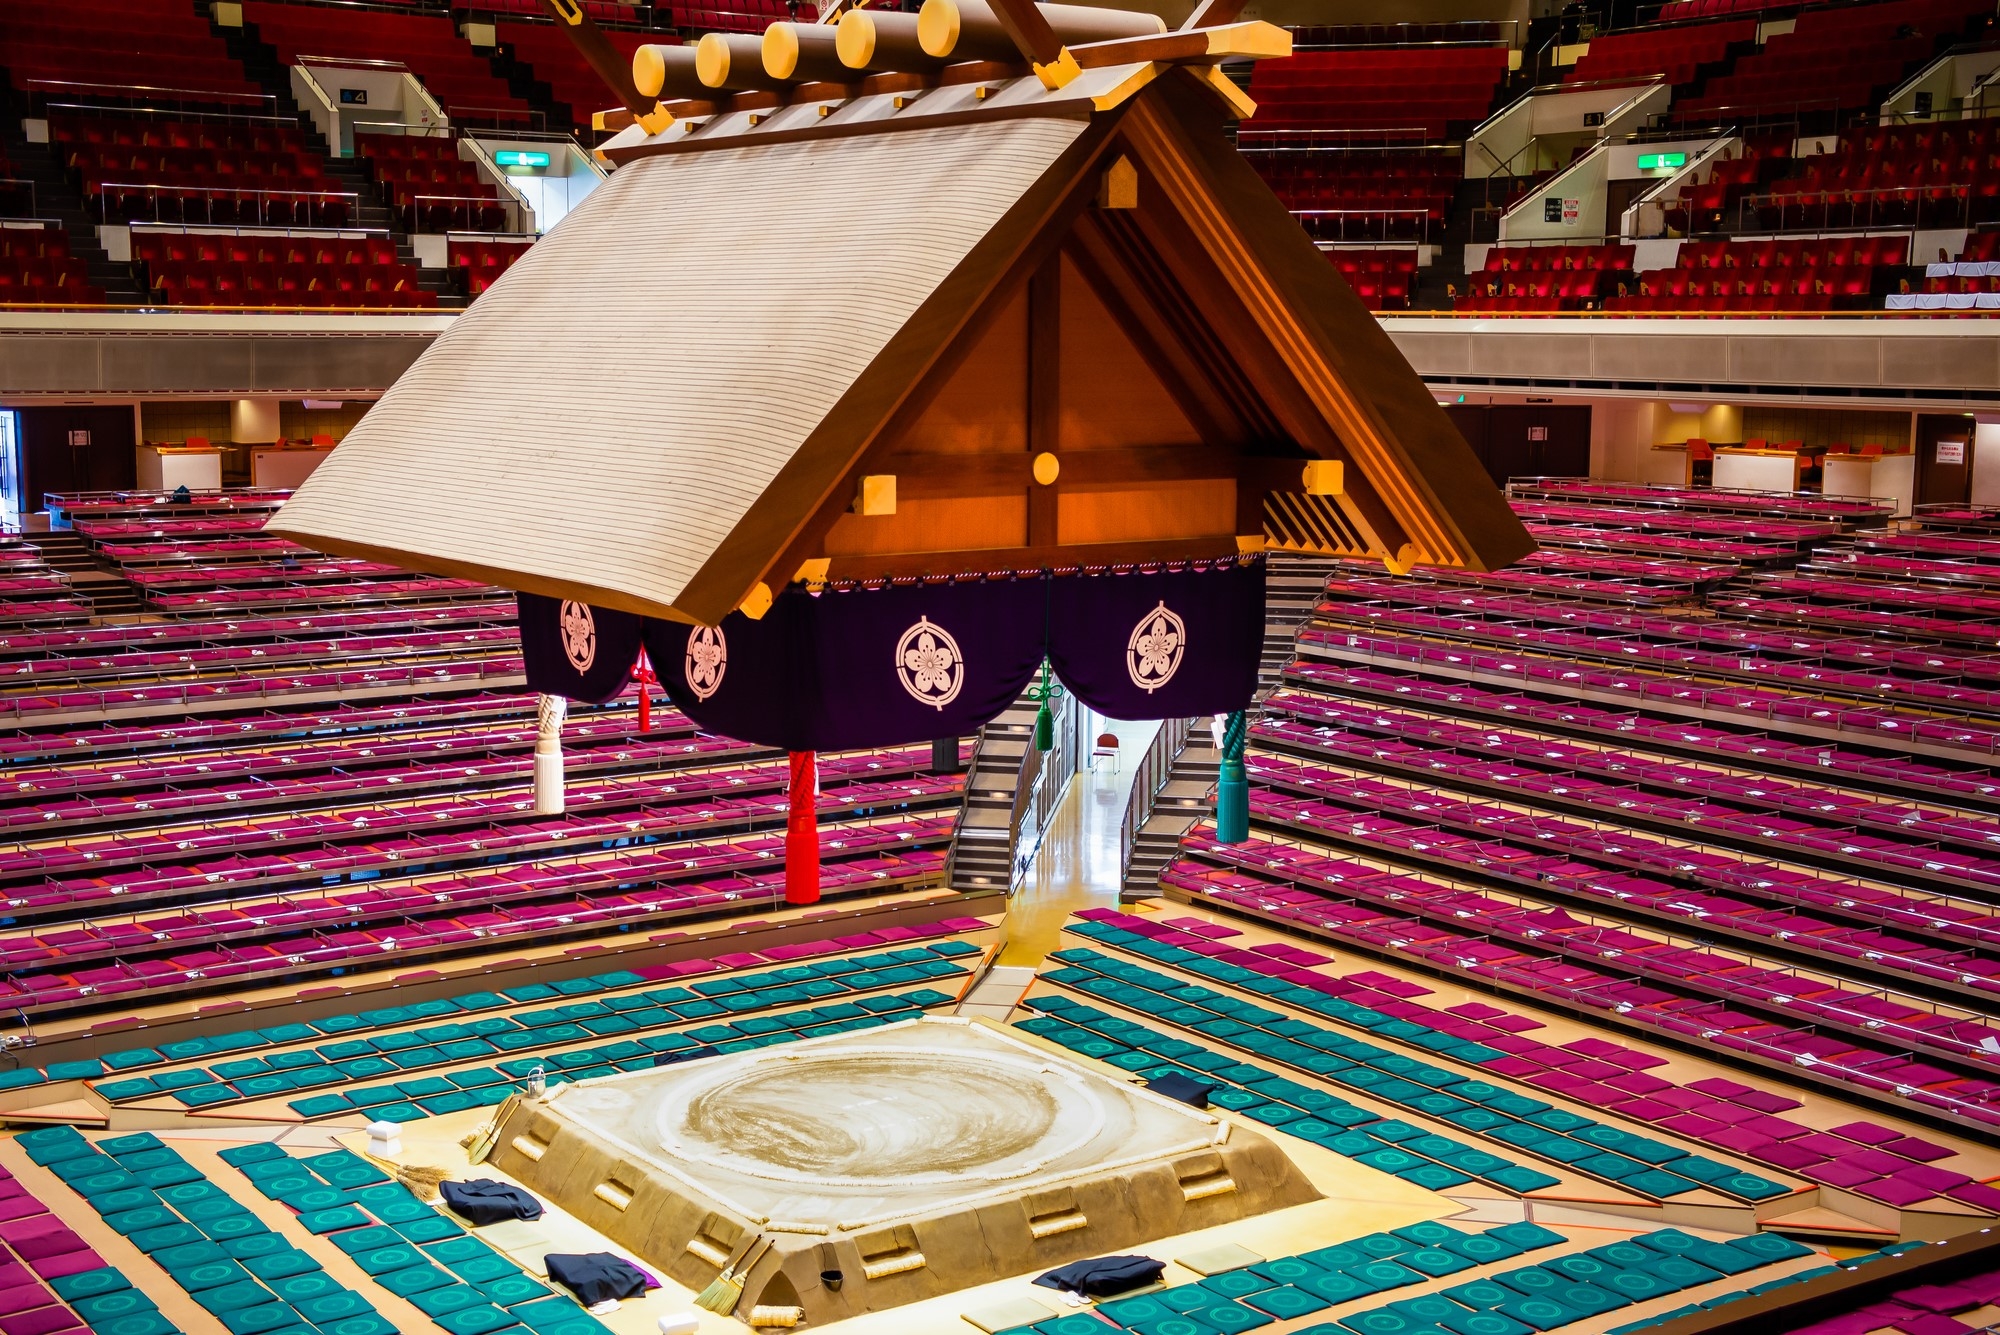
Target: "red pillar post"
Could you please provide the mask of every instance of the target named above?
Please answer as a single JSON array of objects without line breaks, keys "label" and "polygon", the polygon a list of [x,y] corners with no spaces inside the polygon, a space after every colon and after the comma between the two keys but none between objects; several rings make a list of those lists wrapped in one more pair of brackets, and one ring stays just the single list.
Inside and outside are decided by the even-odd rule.
[{"label": "red pillar post", "polygon": [[817,903],[820,899],[819,876],[819,853],[816,822],[816,756],[810,751],[789,752],[790,772],[786,842],[785,895],[787,904],[804,905]]}]

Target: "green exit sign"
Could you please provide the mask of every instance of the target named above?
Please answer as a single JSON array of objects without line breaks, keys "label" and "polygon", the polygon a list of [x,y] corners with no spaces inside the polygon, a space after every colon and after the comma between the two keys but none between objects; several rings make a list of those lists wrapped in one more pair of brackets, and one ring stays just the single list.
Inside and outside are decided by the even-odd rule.
[{"label": "green exit sign", "polygon": [[550,164],[551,156],[548,152],[515,150],[501,150],[495,152],[494,157],[497,165],[506,168],[546,169]]},{"label": "green exit sign", "polygon": [[1638,157],[1637,163],[1640,170],[1677,169],[1685,165],[1688,156],[1683,152],[1669,152],[1667,153],[1643,154]]}]

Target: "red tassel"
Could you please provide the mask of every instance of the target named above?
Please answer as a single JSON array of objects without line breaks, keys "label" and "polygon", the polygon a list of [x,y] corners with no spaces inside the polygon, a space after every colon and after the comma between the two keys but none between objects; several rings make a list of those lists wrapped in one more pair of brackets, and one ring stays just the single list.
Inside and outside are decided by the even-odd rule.
[{"label": "red tassel", "polygon": [[650,690],[658,685],[658,679],[643,648],[632,670],[631,679],[639,686],[638,705],[638,716],[639,730],[642,734],[650,732]]},{"label": "red tassel", "polygon": [[786,840],[785,895],[787,904],[804,905],[817,903],[820,899],[819,876],[819,851],[816,822],[816,757],[812,751],[790,752],[790,778]]}]

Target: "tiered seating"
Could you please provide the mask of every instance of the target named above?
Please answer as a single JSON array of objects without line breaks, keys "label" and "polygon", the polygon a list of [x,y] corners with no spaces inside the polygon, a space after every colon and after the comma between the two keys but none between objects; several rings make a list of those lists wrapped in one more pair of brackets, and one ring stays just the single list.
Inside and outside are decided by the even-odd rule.
[{"label": "tiered seating", "polygon": [[1686,183],[1666,209],[1669,224],[1685,234],[1730,231],[1738,222],[1738,205],[1744,197],[1761,192],[1790,165],[1794,140],[1789,135],[1747,137],[1733,156],[1725,157],[1709,166],[1707,180]]},{"label": "tiered seating", "polygon": [[[1862,1119],[1822,1130],[1781,1116],[1802,1103],[1722,1078],[1673,1079],[1665,1057],[1595,1037],[1559,1045],[1532,1037],[1543,1021],[1482,1002],[1424,1004],[1430,988],[1374,970],[1334,975],[1329,955],[1278,940],[1257,945],[1234,928],[1198,918],[1152,921],[1110,910],[1086,910],[1069,929],[1095,946],[1062,951],[1053,958],[1066,967],[1041,980],[1181,1027],[1194,1042],[1183,1041],[1059,996],[1030,996],[1029,1004],[1053,1017],[1022,1026],[1148,1078],[1171,1068],[1216,1087],[1214,1102],[1435,1190],[1448,1190],[1473,1176],[1510,1190],[1491,1153],[1420,1131],[1433,1118],[1510,1156],[1531,1155],[1555,1172],[1611,1186],[1640,1200],[1698,1199],[1702,1191],[1741,1201],[1771,1201],[1797,1189],[1780,1178],[1837,1185],[1884,1203],[1908,1204],[1942,1195],[1988,1213],[2000,1206],[2000,1193],[1942,1164],[1954,1150]],[[1339,1097],[1304,1087],[1301,1078],[1318,1078],[1395,1107],[1402,1116],[1387,1122]],[[1274,1073],[1206,1049],[1210,1037],[1289,1071]],[[1268,850],[1277,865],[1302,865],[1294,850]],[[1595,1117],[1556,1107],[1537,1094],[1596,1111]],[[1441,1058],[1474,1069],[1476,1078],[1436,1064]],[[1729,1160],[1739,1157],[1768,1167],[1748,1172]],[[1315,1018],[1303,1021],[1271,1008],[1282,1005]],[[1619,1128],[1610,1118],[1641,1126],[1641,1135]]]},{"label": "tiered seating", "polygon": [[1429,141],[1445,139],[1486,117],[1508,69],[1508,54],[1505,46],[1451,46],[1435,48],[1354,49],[1304,52],[1282,62],[1263,62],[1253,75],[1250,93],[1261,108],[1248,128],[1257,130],[1369,129],[1410,131]]},{"label": "tiered seating", "polygon": [[505,229],[506,213],[499,189],[482,177],[476,164],[460,157],[456,138],[407,135],[371,134],[357,137],[357,152],[364,158],[388,205],[399,212],[405,230],[429,232],[456,230],[496,231]]},{"label": "tiered seating", "polygon": [[[496,25],[498,39],[503,48],[510,48],[515,59],[529,66],[534,77],[548,85],[554,98],[569,107],[574,125],[589,127],[593,112],[611,104],[612,100],[602,81],[580,55],[567,35],[549,23],[502,21]],[[673,35],[604,28],[606,36],[626,61],[640,44],[676,41]],[[521,12],[540,15],[539,0],[527,0]],[[621,9],[614,4],[593,7]]]},{"label": "tiered seating", "polygon": [[1337,249],[1327,253],[1329,258],[1356,293],[1372,310],[1405,310],[1418,280],[1418,255],[1416,251]]},{"label": "tiered seating", "polygon": [[[1957,257],[1949,257],[1941,248],[1936,260],[1926,263],[1920,290],[1913,290],[1907,278],[1899,284],[1900,290],[1885,297],[1885,308],[1907,312],[1936,311],[1958,312],[2000,309],[2000,243],[2000,231],[1971,232]],[[1981,191],[1976,199],[1985,198]]]},{"label": "tiered seating", "polygon": [[1738,574],[1736,566],[1617,556],[1585,551],[1542,550],[1521,558],[1503,571],[1484,576],[1471,576],[1455,570],[1426,567],[1428,577],[1445,582],[1477,582],[1484,586],[1521,589],[1598,601],[1628,602],[1643,605],[1659,605],[1686,600],[1697,590]]},{"label": "tiered seating", "polygon": [[1738,121],[1764,114],[1790,117],[1802,113],[1825,113],[1871,105],[1881,92],[1898,81],[1913,63],[1928,59],[1943,39],[1962,32],[1980,10],[1977,0],[1891,0],[1887,3],[1849,8],[1806,9],[1791,32],[1771,36],[1759,53],[1741,58],[1730,73],[1711,79],[1699,95],[1675,102],[1674,115],[1684,121],[1715,119],[1719,114]]},{"label": "tiered seating", "polygon": [[1726,59],[1732,46],[1755,41],[1757,28],[1752,20],[1676,27],[1654,26],[1593,36],[1584,55],[1569,69],[1564,82],[1604,83],[1625,80],[1640,81],[1658,74],[1677,87],[1695,82],[1703,66],[1716,64]]},{"label": "tiered seating", "polygon": [[286,64],[295,64],[304,56],[376,61],[392,56],[415,74],[453,120],[528,121],[532,111],[457,33],[450,18],[441,14],[402,14],[365,10],[352,11],[252,0],[244,5],[244,19]]},{"label": "tiered seating", "polygon": [[392,241],[382,236],[222,235],[135,230],[131,242],[134,266],[147,290],[157,292],[166,304],[207,306],[346,307],[424,309],[436,307],[436,294],[421,287],[417,268],[401,260]]},{"label": "tiered seating", "polygon": [[1615,292],[1622,294],[1630,287],[1634,248],[1622,245],[1556,245],[1515,247],[1495,246],[1488,250],[1483,272],[1470,279],[1471,291],[1457,299],[1454,309],[1465,311],[1556,311],[1592,309]]},{"label": "tiered seating", "polygon": [[526,253],[532,241],[474,241],[453,237],[447,243],[448,263],[451,268],[462,273],[468,296],[478,296]]},{"label": "tiered seating", "polygon": [[915,1010],[955,1001],[980,950],[955,934],[986,927],[980,919],[959,918],[926,927],[851,934],[730,957],[730,964],[704,959],[452,998],[338,1014],[310,1022],[110,1053],[94,1072],[86,1062],[40,1073],[49,1078],[94,1078],[94,1091],[114,1104],[208,1108],[278,1099],[303,1118],[350,1115],[364,1109],[373,1120],[408,1121],[499,1101],[534,1064],[562,1074],[557,1083],[653,1065],[662,1054],[686,1059],[762,1046],[766,1036],[815,1037],[904,1018]]},{"label": "tiered seating", "polygon": [[223,42],[191,8],[172,0],[85,0],[81,3],[13,9],[0,35],[0,63],[17,94],[75,94],[85,84],[91,94],[116,96],[123,89],[170,87],[183,96],[209,94],[217,100],[260,101],[263,91],[250,81]]},{"label": "tiered seating", "polygon": [[276,118],[193,120],[146,113],[106,114],[67,113],[50,116],[50,136],[93,214],[103,220],[284,227],[341,227],[353,214],[353,196],[336,188],[295,123]]},{"label": "tiered seating", "polygon": [[1989,201],[2000,198],[2000,145],[1996,145],[1992,126],[1977,120],[1938,126],[1904,126],[1869,129],[1843,136],[1833,153],[1800,160],[1801,174],[1770,182],[1768,197],[1758,200],[1755,219],[1746,219],[1762,231],[1790,227],[1832,228],[1941,227],[1962,225],[1990,211]]},{"label": "tiered seating", "polygon": [[1254,166],[1311,235],[1328,242],[1403,239],[1423,240],[1441,233],[1462,173],[1462,159],[1453,153],[1412,150],[1344,150],[1337,146],[1318,147],[1292,142],[1293,136],[1279,136],[1277,144],[1264,145],[1272,136],[1258,135],[1247,128],[1238,142]]},{"label": "tiered seating", "polygon": [[51,568],[41,556],[40,548],[12,534],[0,533],[0,628],[43,623],[60,624],[89,616],[90,604],[72,591],[68,575]]},{"label": "tiered seating", "polygon": [[697,0],[697,3],[662,5],[674,26],[687,33],[724,32],[761,33],[774,21],[805,17],[787,0]]},{"label": "tiered seating", "polygon": [[1838,523],[1846,526],[1879,525],[1890,517],[1893,508],[1885,503],[1794,494],[1709,488],[1694,490],[1679,487],[1594,480],[1586,478],[1562,478],[1510,483],[1509,497],[1652,508],[1668,514],[1680,511],[1703,515],[1723,513]]},{"label": "tiered seating", "polygon": [[1638,272],[1636,294],[1607,301],[1607,309],[1635,313],[1703,312],[1745,310],[1760,312],[1861,309],[1875,303],[1882,272],[1907,262],[1908,235],[1865,237],[1779,239],[1682,243],[1674,269]]},{"label": "tiered seating", "polygon": [[[151,1308],[150,1301],[130,1291],[130,1285],[5,1167],[0,1167],[0,1322],[10,1335],[64,1335],[91,1330],[84,1322],[106,1322],[118,1316]],[[123,1302],[96,1302],[95,1295],[124,1291]]]},{"label": "tiered seating", "polygon": [[101,289],[89,282],[82,263],[70,255],[67,234],[61,227],[0,227],[0,304],[100,303],[105,299]]}]

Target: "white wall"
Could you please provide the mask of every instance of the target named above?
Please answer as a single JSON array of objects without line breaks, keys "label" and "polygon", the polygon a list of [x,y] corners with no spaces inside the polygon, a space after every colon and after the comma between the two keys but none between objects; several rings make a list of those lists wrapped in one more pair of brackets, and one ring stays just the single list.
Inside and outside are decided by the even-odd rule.
[{"label": "white wall", "polygon": [[2000,421],[1991,422],[1981,421],[1976,425],[1970,499],[1975,504],[2000,506]]}]

